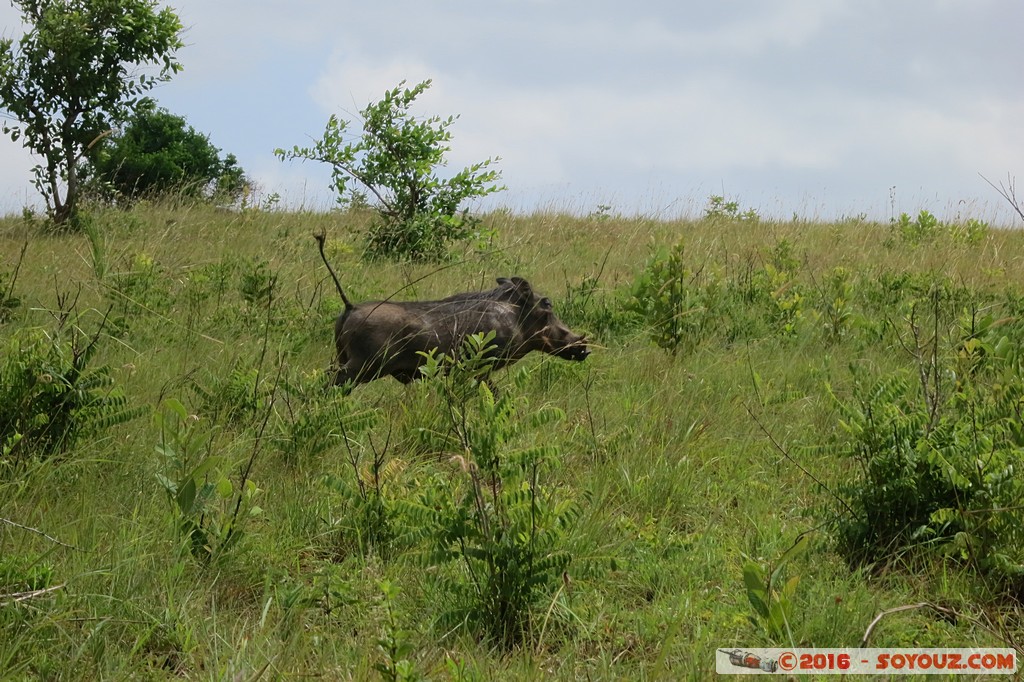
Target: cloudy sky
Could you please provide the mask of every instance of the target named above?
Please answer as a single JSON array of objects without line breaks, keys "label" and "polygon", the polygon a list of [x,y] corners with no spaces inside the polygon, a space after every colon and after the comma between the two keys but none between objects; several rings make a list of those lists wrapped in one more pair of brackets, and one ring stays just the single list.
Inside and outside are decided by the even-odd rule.
[{"label": "cloudy sky", "polygon": [[[320,134],[331,112],[348,118],[402,80],[433,79],[434,86],[419,101],[421,114],[458,114],[450,163],[455,167],[498,155],[508,190],[488,200],[488,205],[588,213],[605,204],[617,213],[665,216],[699,214],[710,194],[724,194],[765,215],[827,218],[865,214],[885,220],[893,212],[928,209],[947,217],[963,214],[1013,223],[979,173],[995,181],[1024,176],[1024,2],[1017,0],[642,0],[631,2],[596,0],[465,0],[350,2],[335,0],[172,0],[186,28],[182,73],[152,93],[161,105],[183,116],[224,152],[233,152],[266,195],[277,192],[287,206],[331,207],[327,168],[275,159],[273,149],[308,143]],[[29,183],[30,155],[6,138],[0,141],[0,214],[37,201]],[[0,35],[20,35],[17,11],[1,2]]]}]

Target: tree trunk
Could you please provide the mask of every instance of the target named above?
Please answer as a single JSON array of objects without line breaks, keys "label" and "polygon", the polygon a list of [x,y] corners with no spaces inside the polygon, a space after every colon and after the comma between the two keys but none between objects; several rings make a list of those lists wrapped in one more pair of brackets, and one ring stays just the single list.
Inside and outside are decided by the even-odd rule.
[{"label": "tree trunk", "polygon": [[55,225],[65,227],[70,222],[72,228],[77,211],[77,203],[79,191],[79,184],[77,172],[77,162],[79,158],[76,150],[70,123],[74,120],[70,118],[65,122],[62,140],[62,150],[66,172],[66,181],[67,185],[63,202],[60,198],[58,182],[55,176],[51,178],[53,194],[54,209],[52,217]]}]

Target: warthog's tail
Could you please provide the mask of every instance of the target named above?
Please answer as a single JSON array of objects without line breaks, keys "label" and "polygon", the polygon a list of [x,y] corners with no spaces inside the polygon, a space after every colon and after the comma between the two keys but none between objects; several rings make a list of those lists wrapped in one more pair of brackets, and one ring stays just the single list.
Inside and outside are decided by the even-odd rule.
[{"label": "warthog's tail", "polygon": [[320,232],[313,235],[317,242],[318,246],[319,252],[335,284],[337,290],[342,300],[345,307],[345,313],[347,313],[354,307],[344,292],[339,280],[328,260],[325,254],[325,232]]}]

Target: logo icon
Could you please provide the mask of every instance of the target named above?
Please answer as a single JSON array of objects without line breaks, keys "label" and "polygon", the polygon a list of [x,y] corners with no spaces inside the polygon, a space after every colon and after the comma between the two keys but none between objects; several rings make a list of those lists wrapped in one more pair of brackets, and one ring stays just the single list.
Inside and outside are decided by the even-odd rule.
[{"label": "logo icon", "polygon": [[733,666],[752,669],[757,669],[769,673],[773,673],[777,671],[778,667],[778,663],[776,659],[764,658],[753,653],[739,649],[733,650],[721,650],[727,654],[730,662]]}]

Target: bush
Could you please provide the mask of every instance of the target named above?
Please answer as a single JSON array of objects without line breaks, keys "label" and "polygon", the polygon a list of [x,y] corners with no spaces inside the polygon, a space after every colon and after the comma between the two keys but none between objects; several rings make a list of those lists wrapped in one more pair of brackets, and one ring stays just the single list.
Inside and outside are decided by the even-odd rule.
[{"label": "bush", "polygon": [[[402,477],[408,465],[407,460],[389,454],[390,437],[380,449],[374,443],[368,432],[379,418],[378,411],[360,408],[339,391],[328,391],[329,395],[309,416],[292,423],[292,431],[307,448],[333,446],[344,453],[346,468],[342,476],[327,475],[324,480],[332,513],[331,529],[337,534],[335,550],[340,552],[355,551],[364,557],[373,553],[389,560],[403,532],[399,500],[406,491],[402,485]],[[316,436],[309,432],[310,426],[325,418],[331,421],[318,426]],[[324,441],[324,431],[331,435]]]},{"label": "bush", "polygon": [[0,466],[12,466],[36,456],[43,457],[66,451],[79,440],[135,418],[144,412],[144,408],[130,406],[127,398],[113,386],[114,381],[107,366],[91,367],[102,327],[92,338],[85,338],[79,331],[72,331],[70,340],[64,340],[62,328],[50,334],[38,329],[21,329],[8,341],[0,366]]},{"label": "bush", "polygon": [[969,244],[975,244],[981,242],[987,234],[989,228],[987,223],[974,219],[969,219],[961,224],[940,222],[937,217],[926,210],[921,210],[916,218],[911,218],[910,214],[904,213],[890,222],[891,235],[889,240],[890,244],[898,241],[903,244],[914,246],[933,241],[941,235],[947,235],[954,243]]},{"label": "bush", "polygon": [[[440,574],[440,588],[454,603],[448,615],[455,623],[465,623],[505,647],[514,647],[532,634],[532,617],[555,598],[573,558],[567,549],[570,534],[581,511],[575,500],[562,496],[563,491],[544,482],[560,455],[557,446],[539,443],[536,431],[565,417],[557,408],[545,407],[529,412],[526,399],[510,389],[497,398],[486,382],[479,379],[489,346],[485,335],[471,337],[459,360],[432,357],[424,369],[433,387],[448,405],[449,432],[425,434],[440,452],[452,453],[450,461],[457,465],[457,488],[453,493],[450,482],[437,478],[409,508],[409,517],[420,526],[430,548],[426,559],[431,566],[448,566],[452,570]],[[517,388],[529,377],[524,368],[517,373]]]},{"label": "bush", "polygon": [[[1020,471],[1020,458],[1024,443],[1024,431],[1020,424],[1020,411],[1024,401],[1024,383],[1019,376],[1005,376],[991,383],[975,380],[970,373],[962,375],[952,395],[936,411],[919,388],[915,389],[906,375],[894,374],[869,383],[857,382],[852,401],[838,401],[843,417],[842,425],[847,437],[839,444],[838,451],[855,462],[861,475],[844,487],[844,498],[854,513],[841,518],[838,527],[841,550],[853,561],[881,561],[911,551],[934,550],[960,559],[1014,590],[1024,589],[1024,516],[1019,503],[1024,497],[1024,483]],[[993,359],[984,362],[1004,362],[1011,351],[1011,343],[990,346]],[[975,352],[982,347],[968,344]]]},{"label": "bush", "polygon": [[823,323],[822,327],[826,340],[830,343],[838,343],[849,333],[855,314],[853,310],[854,285],[851,281],[851,271],[841,266],[836,266],[829,271],[821,284],[817,288],[817,307]]},{"label": "bush", "polygon": [[567,282],[565,295],[560,305],[560,317],[571,328],[580,330],[585,329],[587,333],[605,341],[629,331],[635,326],[637,318],[628,308],[627,302],[622,300],[624,296],[615,291],[608,292],[601,289],[599,285],[600,272],[597,276],[585,275],[577,286]]},{"label": "bush", "polygon": [[761,218],[754,209],[747,209],[741,211],[739,202],[734,200],[727,200],[725,196],[719,195],[710,195],[705,211],[704,218],[708,220],[727,220],[741,222],[757,223]]},{"label": "bush", "polygon": [[891,230],[904,244],[917,245],[934,239],[940,232],[942,227],[937,218],[927,210],[922,210],[916,219],[911,218],[907,213],[902,213],[898,218],[891,221]]},{"label": "bush", "polygon": [[651,259],[634,284],[628,307],[648,328],[653,341],[675,355],[683,345],[692,347],[721,333],[725,342],[772,334],[782,337],[795,337],[804,317],[804,294],[795,276],[800,263],[791,253],[792,247],[785,239],[773,246],[766,261],[759,267],[750,260],[746,269],[730,277],[715,272],[707,255],[703,263],[692,265],[687,262],[682,241],[670,250],[661,249]]},{"label": "bush", "polygon": [[308,374],[283,378],[275,408],[276,413],[274,439],[283,458],[290,464],[314,463],[330,451],[336,451],[340,448],[354,448],[363,434],[375,423],[376,411],[363,409],[341,391],[324,391],[325,376],[321,370]]},{"label": "bush", "polygon": [[175,526],[195,559],[204,564],[225,556],[244,536],[248,519],[262,514],[262,509],[254,503],[261,491],[249,475],[259,447],[259,435],[247,466],[243,466],[240,482],[236,487],[228,475],[234,463],[218,453],[214,443],[216,428],[199,423],[198,416],[190,416],[179,401],[168,397],[153,417],[160,434],[156,449],[162,460],[161,472],[155,476],[166,492]]},{"label": "bush", "polygon": [[201,411],[216,423],[225,423],[235,425],[243,425],[253,422],[265,408],[271,397],[272,389],[258,367],[237,359],[226,376],[211,375],[205,385],[193,379],[192,386],[199,399]]},{"label": "bush", "polygon": [[718,291],[717,283],[703,274],[703,269],[693,270],[684,261],[684,246],[681,241],[671,251],[661,250],[648,263],[646,268],[636,280],[628,307],[648,325],[652,340],[659,346],[675,354],[684,343],[694,345],[702,340],[716,322],[717,313],[716,298]]},{"label": "bush", "polygon": [[212,145],[207,137],[188,125],[185,119],[155,105],[152,100],[145,100],[137,108],[122,130],[113,134],[95,147],[90,157],[88,170],[94,192],[105,198],[115,198],[129,201],[173,192],[189,196],[233,202],[241,198],[249,184],[234,155],[220,156],[220,150]]}]

